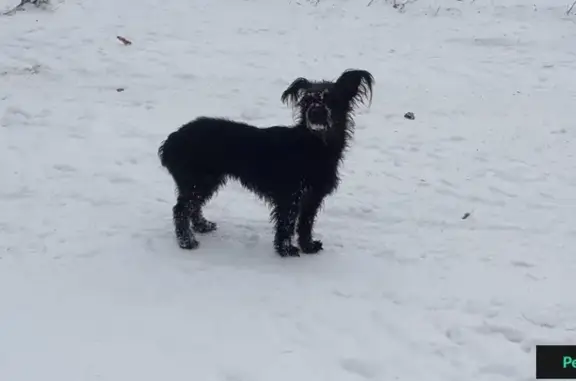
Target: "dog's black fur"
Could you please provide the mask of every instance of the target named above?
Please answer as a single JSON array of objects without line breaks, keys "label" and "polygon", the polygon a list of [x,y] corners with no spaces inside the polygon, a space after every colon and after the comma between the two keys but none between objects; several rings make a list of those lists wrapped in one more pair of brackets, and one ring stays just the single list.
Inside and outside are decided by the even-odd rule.
[{"label": "dog's black fur", "polygon": [[[313,225],[320,207],[325,197],[335,191],[339,182],[338,168],[353,132],[354,107],[372,96],[373,76],[365,70],[347,70],[335,81],[310,81],[304,78],[298,78],[283,92],[281,99],[284,103],[292,105],[298,113],[296,126],[278,126],[263,128],[219,118],[200,117],[190,122],[168,136],[159,148],[158,152],[162,165],[167,168],[176,183],[178,195],[176,204],[173,208],[173,219],[178,245],[184,249],[195,249],[199,244],[192,232],[204,233],[216,230],[216,224],[205,219],[202,212],[203,206],[229,178],[238,179],[243,186],[252,191],[270,204],[272,208],[271,217],[275,225],[274,249],[280,256],[299,256],[300,250],[305,253],[316,253],[322,250],[322,242],[312,239]],[[298,234],[299,249],[291,243],[295,228]]]}]

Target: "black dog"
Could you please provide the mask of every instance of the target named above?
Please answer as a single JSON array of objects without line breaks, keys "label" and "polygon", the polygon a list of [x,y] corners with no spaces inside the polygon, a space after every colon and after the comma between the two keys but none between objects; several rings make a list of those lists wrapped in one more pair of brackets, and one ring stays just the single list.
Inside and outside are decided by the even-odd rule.
[{"label": "black dog", "polygon": [[275,225],[274,249],[280,256],[299,256],[299,249],[291,243],[295,228],[298,234],[298,243],[303,253],[316,253],[322,250],[322,242],[312,239],[313,225],[320,207],[325,197],[335,191],[339,182],[338,168],[353,131],[353,113],[356,105],[372,97],[373,76],[365,70],[347,70],[334,82],[329,81],[313,82],[303,78],[296,79],[282,94],[281,101],[293,105],[300,114],[296,126],[278,126],[263,128],[219,118],[202,117],[190,122],[168,136],[159,148],[158,152],[162,165],[167,168],[176,183],[178,195],[176,204],[173,208],[173,218],[177,242],[182,249],[195,249],[199,244],[192,231],[204,233],[216,230],[216,224],[205,219],[201,208],[229,178],[238,179],[243,186],[252,191],[270,204],[272,208],[271,217]]}]

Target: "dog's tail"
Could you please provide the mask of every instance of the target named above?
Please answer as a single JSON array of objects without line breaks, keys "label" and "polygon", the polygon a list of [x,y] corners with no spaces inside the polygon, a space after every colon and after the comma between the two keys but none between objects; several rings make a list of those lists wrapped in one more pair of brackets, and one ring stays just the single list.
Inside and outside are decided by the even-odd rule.
[{"label": "dog's tail", "polygon": [[162,166],[170,170],[173,165],[176,158],[178,152],[178,148],[176,132],[172,132],[160,145],[157,152]]},{"label": "dog's tail", "polygon": [[183,165],[187,162],[186,152],[187,148],[186,142],[183,138],[183,134],[180,130],[176,130],[168,135],[168,136],[160,145],[157,152],[161,165],[171,173],[172,173],[179,167]]},{"label": "dog's tail", "polygon": [[167,139],[163,141],[159,147],[157,152],[162,166],[167,168],[167,164],[165,154],[166,143],[167,143],[169,138],[167,138]]}]

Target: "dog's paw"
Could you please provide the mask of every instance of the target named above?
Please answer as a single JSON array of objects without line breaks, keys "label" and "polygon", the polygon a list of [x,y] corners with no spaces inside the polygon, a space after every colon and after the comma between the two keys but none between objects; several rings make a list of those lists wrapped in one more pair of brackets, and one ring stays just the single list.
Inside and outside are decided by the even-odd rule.
[{"label": "dog's paw", "polygon": [[199,241],[193,238],[180,238],[182,239],[178,239],[178,244],[181,249],[190,250],[191,250],[195,249],[199,247]]},{"label": "dog's paw", "polygon": [[299,257],[300,255],[300,250],[295,246],[291,245],[287,245],[277,249],[277,253],[282,257]]},{"label": "dog's paw", "polygon": [[217,228],[217,224],[213,222],[209,221],[205,221],[195,224],[193,224],[193,229],[195,232],[203,234],[215,231]]},{"label": "dog's paw", "polygon": [[303,253],[308,254],[313,254],[317,253],[322,250],[323,250],[323,245],[321,241],[319,240],[314,240],[300,246]]}]

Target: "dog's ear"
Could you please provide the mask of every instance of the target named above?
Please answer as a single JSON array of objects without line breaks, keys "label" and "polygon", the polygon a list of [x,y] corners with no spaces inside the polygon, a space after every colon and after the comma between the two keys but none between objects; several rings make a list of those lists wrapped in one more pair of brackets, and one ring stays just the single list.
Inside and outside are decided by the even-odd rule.
[{"label": "dog's ear", "polygon": [[364,70],[360,70],[348,69],[335,81],[335,87],[345,101],[354,105],[358,103],[363,103],[368,99],[370,104],[372,100],[372,92],[374,81],[372,74]]},{"label": "dog's ear", "polygon": [[286,90],[282,93],[281,100],[284,104],[291,105],[295,105],[299,101],[301,97],[303,92],[310,87],[310,83],[307,79],[300,77],[293,81]]}]

